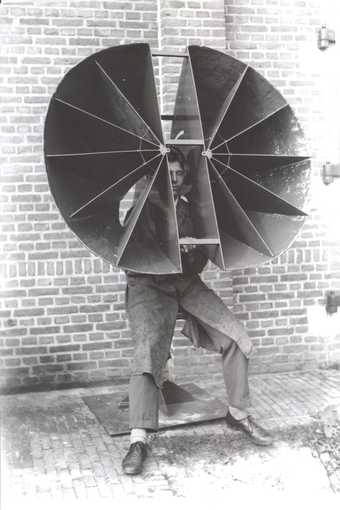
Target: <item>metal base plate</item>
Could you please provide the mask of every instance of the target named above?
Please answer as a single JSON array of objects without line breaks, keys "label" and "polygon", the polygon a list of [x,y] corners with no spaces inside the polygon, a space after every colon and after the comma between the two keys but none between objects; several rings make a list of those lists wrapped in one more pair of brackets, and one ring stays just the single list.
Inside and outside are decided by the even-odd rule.
[{"label": "metal base plate", "polygon": [[[226,413],[227,403],[213,397],[206,391],[194,384],[190,383],[180,386],[168,381],[164,384],[161,394],[159,417],[159,429],[165,429],[187,424],[195,423],[223,418]],[[82,398],[86,404],[103,426],[109,435],[114,436],[128,434],[129,430],[128,418],[129,420],[128,403],[126,393],[118,392],[116,393],[92,395],[92,396]]]}]

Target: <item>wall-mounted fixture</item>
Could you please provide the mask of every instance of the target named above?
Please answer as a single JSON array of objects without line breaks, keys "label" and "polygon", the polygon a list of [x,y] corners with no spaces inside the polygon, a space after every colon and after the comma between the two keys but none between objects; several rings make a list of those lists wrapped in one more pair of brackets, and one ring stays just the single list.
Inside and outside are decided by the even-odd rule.
[{"label": "wall-mounted fixture", "polygon": [[328,48],[331,44],[335,44],[335,31],[330,29],[325,25],[322,25],[318,32],[318,47],[320,50],[324,50]]},{"label": "wall-mounted fixture", "polygon": [[326,311],[328,314],[332,314],[337,312],[338,308],[340,305],[340,291],[328,291],[326,295]]},{"label": "wall-mounted fixture", "polygon": [[340,163],[336,164],[332,164],[329,162],[325,162],[322,168],[322,177],[324,184],[328,185],[334,181],[334,178],[340,177]]}]

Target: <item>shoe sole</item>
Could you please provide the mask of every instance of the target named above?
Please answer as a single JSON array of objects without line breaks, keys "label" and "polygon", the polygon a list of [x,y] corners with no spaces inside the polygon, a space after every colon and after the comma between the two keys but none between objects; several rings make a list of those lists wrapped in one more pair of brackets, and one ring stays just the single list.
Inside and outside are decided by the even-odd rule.
[{"label": "shoe sole", "polygon": [[142,472],[142,468],[136,471],[137,470],[129,470],[128,468],[124,468],[123,466],[123,470],[124,474],[131,476],[132,475],[137,475],[141,473]]}]

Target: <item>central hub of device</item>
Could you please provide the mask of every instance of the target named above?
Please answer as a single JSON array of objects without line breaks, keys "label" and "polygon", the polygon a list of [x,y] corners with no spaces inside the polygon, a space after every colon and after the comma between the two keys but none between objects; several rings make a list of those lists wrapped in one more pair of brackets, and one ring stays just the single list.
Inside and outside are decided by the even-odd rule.
[{"label": "central hub of device", "polygon": [[202,156],[204,156],[208,158],[209,159],[213,158],[212,157],[212,151],[209,149],[205,150],[207,151],[202,151]]},{"label": "central hub of device", "polygon": [[169,148],[164,145],[160,145],[159,148],[161,155],[164,156],[165,154],[170,152],[170,148]]}]

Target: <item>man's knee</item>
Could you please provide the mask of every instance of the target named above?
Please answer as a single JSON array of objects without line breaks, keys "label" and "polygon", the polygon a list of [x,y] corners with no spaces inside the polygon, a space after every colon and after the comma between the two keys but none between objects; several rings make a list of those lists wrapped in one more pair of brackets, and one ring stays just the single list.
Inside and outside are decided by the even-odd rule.
[{"label": "man's knee", "polygon": [[228,354],[230,354],[235,351],[238,347],[236,343],[236,342],[229,338],[226,338],[225,342],[221,345],[220,350],[220,354],[224,357]]},{"label": "man's knee", "polygon": [[150,372],[143,372],[139,373],[133,373],[130,377],[130,387],[134,387],[140,390],[140,389],[145,388],[150,388],[157,387],[153,374]]}]

